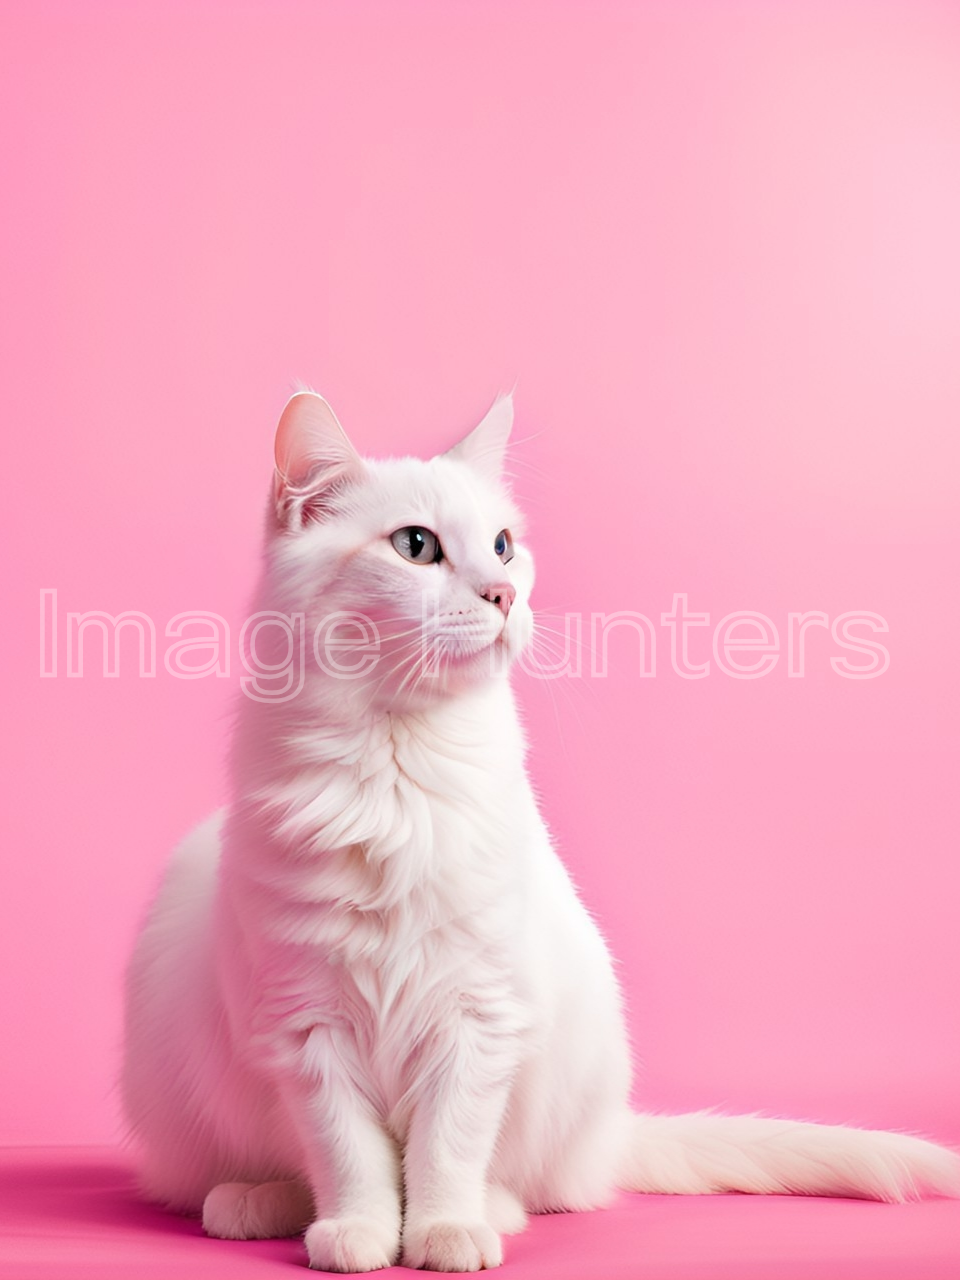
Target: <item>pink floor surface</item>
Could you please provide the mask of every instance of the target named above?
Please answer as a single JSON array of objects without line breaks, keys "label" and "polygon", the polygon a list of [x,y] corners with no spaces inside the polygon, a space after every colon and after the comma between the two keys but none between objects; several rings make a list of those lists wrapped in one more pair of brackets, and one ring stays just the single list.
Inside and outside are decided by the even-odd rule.
[{"label": "pink floor surface", "polygon": [[[960,1279],[960,1202],[939,1200],[898,1207],[851,1201],[738,1196],[678,1197],[624,1196],[608,1211],[536,1218],[524,1235],[508,1239],[504,1279],[585,1280],[600,1277],[663,1280],[951,1280]],[[0,1276],[10,1280],[111,1280],[122,1277],[194,1280],[290,1276],[306,1262],[300,1241],[226,1242],[205,1238],[197,1222],[174,1217],[137,1201],[128,1159],[115,1149],[103,1148],[0,1149]]]}]

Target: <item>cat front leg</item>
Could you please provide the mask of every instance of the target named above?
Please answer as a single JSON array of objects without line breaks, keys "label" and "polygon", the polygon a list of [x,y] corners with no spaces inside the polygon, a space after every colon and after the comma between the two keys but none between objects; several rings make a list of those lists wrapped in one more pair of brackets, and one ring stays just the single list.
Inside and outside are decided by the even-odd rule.
[{"label": "cat front leg", "polygon": [[304,1238],[311,1268],[336,1272],[367,1272],[394,1265],[399,1256],[402,1212],[400,1155],[396,1146],[339,1061],[336,1047],[327,1033],[322,1033],[328,1042],[323,1053],[324,1065],[315,1078],[286,1081],[280,1093],[298,1135],[317,1216],[307,1229]]},{"label": "cat front leg", "polygon": [[415,1099],[404,1151],[405,1213],[402,1260],[408,1267],[450,1272],[474,1271],[499,1266],[503,1259],[500,1237],[487,1221],[488,1173],[519,1055],[515,1019],[471,998],[460,1005],[443,1037],[433,1044]]}]

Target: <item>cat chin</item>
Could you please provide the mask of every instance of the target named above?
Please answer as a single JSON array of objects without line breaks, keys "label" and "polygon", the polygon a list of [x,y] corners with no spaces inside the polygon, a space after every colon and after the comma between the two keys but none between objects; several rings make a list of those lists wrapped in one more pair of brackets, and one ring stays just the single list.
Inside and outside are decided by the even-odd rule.
[{"label": "cat chin", "polygon": [[510,658],[502,641],[500,637],[494,642],[472,652],[442,653],[434,675],[419,683],[407,697],[402,690],[395,706],[399,709],[401,702],[411,708],[428,705],[474,690],[505,676],[510,666]]}]

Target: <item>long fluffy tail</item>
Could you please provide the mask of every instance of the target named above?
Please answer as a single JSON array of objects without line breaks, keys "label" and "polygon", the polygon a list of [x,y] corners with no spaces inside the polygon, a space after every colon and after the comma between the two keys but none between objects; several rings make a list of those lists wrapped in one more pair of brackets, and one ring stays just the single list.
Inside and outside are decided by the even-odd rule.
[{"label": "long fluffy tail", "polygon": [[621,1189],[656,1193],[703,1194],[731,1191],[756,1193],[848,1196],[898,1202],[930,1195],[960,1196],[960,1154],[920,1138],[898,1133],[862,1130],[750,1116],[732,1117],[703,1112],[677,1116],[638,1115],[633,1118],[635,1130],[619,1182]]}]

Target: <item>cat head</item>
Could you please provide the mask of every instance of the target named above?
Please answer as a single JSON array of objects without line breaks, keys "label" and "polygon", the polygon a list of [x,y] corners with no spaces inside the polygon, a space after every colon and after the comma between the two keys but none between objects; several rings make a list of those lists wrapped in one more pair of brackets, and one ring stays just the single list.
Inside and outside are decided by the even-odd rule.
[{"label": "cat head", "polygon": [[367,460],[358,454],[326,401],[310,391],[293,395],[281,415],[275,442],[276,471],[268,534],[268,560],[274,607],[305,615],[307,670],[338,685],[341,696],[381,707],[416,706],[502,675],[531,636],[532,616],[528,600],[534,577],[532,558],[521,542],[522,520],[503,479],[504,456],[514,415],[511,396],[500,397],[476,428],[445,453],[430,459]]}]

